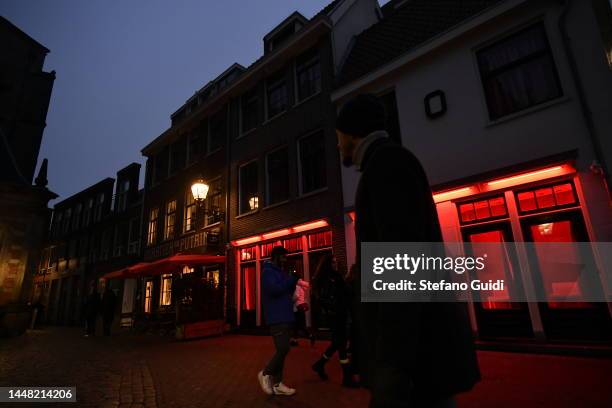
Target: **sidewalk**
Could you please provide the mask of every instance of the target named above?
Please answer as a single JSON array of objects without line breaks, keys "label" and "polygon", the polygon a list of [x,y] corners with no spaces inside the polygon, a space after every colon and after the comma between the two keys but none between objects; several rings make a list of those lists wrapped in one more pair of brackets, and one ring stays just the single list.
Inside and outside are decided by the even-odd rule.
[{"label": "sidewalk", "polygon": [[[368,395],[365,390],[348,390],[340,387],[341,374],[337,358],[329,363],[330,382],[320,382],[309,367],[324,349],[325,343],[319,343],[312,349],[306,341],[291,350],[287,361],[286,383],[298,389],[298,394],[291,398],[269,397],[261,393],[255,375],[274,351],[269,337],[234,335],[183,342],[155,336],[123,334],[110,337],[83,338],[81,330],[69,328],[48,328],[14,339],[0,340],[0,386],[17,385],[76,385],[78,403],[70,406],[97,407],[312,407],[367,407]],[[483,378],[473,391],[458,397],[458,407],[528,408],[533,407],[612,407],[612,359],[540,355],[479,351],[479,357]],[[25,404],[14,404],[23,408]]]}]

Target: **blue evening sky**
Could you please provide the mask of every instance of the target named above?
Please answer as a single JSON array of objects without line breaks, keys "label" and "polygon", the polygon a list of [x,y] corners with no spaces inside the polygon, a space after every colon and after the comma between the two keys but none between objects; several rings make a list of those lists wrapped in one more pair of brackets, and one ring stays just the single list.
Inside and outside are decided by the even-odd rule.
[{"label": "blue evening sky", "polygon": [[197,0],[107,0],[1,0],[0,14],[48,48],[45,71],[56,70],[57,76],[53,90],[39,161],[49,158],[49,188],[59,194],[61,200],[106,177],[115,177],[116,171],[134,161],[145,164],[139,150],[170,126],[169,116],[205,83],[222,72],[235,61],[247,66],[262,54],[262,37],[295,9],[309,18],[332,0],[225,0],[221,1]]}]

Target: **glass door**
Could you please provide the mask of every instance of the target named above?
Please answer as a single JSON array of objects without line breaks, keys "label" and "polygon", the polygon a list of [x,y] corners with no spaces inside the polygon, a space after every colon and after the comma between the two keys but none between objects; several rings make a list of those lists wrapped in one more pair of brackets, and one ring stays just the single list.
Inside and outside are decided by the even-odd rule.
[{"label": "glass door", "polygon": [[506,221],[463,228],[464,242],[481,244],[473,248],[466,244],[466,251],[473,256],[482,256],[486,253],[486,268],[479,272],[473,277],[484,281],[501,279],[505,282],[504,291],[489,291],[475,292],[474,306],[478,325],[479,337],[484,338],[517,337],[534,337],[527,304],[523,302],[512,302],[512,298],[516,299],[519,294],[514,292],[522,291],[522,285],[517,260],[513,248],[502,244],[513,241],[510,224]]},{"label": "glass door", "polygon": [[[539,304],[543,324],[546,335],[552,339],[589,340],[603,340],[612,338],[612,324],[606,303],[594,303],[579,301],[584,292],[581,283],[582,271],[585,264],[592,264],[594,260],[591,254],[580,251],[577,245],[569,248],[564,247],[562,251],[549,247],[535,247],[529,254],[535,282],[546,295],[548,300]],[[588,237],[580,210],[569,211],[525,217],[522,222],[525,239],[535,243],[557,243],[588,242]],[[578,301],[574,302],[563,302],[559,300],[575,297]]]}]

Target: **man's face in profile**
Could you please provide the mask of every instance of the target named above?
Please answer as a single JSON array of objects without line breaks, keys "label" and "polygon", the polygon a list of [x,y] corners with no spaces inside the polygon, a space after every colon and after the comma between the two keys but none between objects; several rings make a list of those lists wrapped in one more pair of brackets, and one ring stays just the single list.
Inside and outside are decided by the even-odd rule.
[{"label": "man's face in profile", "polygon": [[336,128],[336,133],[338,141],[338,148],[341,156],[342,162],[345,167],[349,167],[353,165],[352,159],[355,146],[357,142],[355,137],[347,134],[337,129]]}]

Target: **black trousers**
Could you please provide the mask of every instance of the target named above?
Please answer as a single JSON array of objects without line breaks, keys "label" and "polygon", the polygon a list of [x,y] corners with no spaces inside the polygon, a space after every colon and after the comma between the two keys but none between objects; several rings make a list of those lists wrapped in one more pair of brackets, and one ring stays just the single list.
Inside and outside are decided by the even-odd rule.
[{"label": "black trousers", "polygon": [[105,336],[110,336],[111,332],[111,328],[113,320],[113,317],[103,317],[103,332]]},{"label": "black trousers", "polygon": [[273,382],[275,385],[282,381],[285,359],[290,349],[290,324],[277,324],[270,326],[270,332],[274,342],[275,349],[275,353],[263,371],[263,374],[272,376]]},{"label": "black trousers", "polygon": [[97,316],[93,315],[95,316],[87,316],[86,321],[86,334],[91,335],[95,335]]},{"label": "black trousers", "polygon": [[324,353],[327,358],[331,358],[336,351],[338,352],[338,356],[340,360],[347,360],[347,321],[346,317],[342,316],[337,316],[331,320],[331,343]]},{"label": "black trousers", "polygon": [[295,312],[294,311],[295,321],[293,335],[293,337],[297,339],[301,334],[305,334],[306,337],[310,336],[310,333],[306,326],[306,315],[303,310],[299,310]]}]

